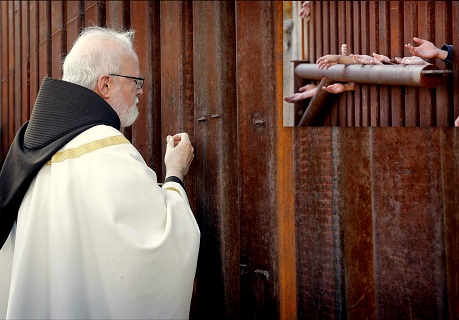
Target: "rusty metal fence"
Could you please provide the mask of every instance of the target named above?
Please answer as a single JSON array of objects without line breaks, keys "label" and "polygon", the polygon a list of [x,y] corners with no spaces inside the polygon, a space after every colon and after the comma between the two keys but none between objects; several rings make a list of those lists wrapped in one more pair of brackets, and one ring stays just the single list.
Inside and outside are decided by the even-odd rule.
[{"label": "rusty metal fence", "polygon": [[[329,54],[340,54],[341,44],[347,44],[348,53],[372,55],[374,53],[384,54],[390,58],[412,56],[403,45],[409,43],[414,45],[413,36],[432,41],[438,48],[445,44],[452,44],[455,48],[459,48],[459,36],[457,32],[457,25],[459,21],[459,1],[310,1],[311,13],[309,22],[305,22],[304,28],[307,38],[304,48],[305,52],[304,56],[308,63],[315,63],[319,57]],[[342,93],[336,96],[324,106],[323,111],[313,125],[319,125],[349,127],[393,127],[432,126],[445,127],[454,125],[454,121],[459,115],[459,70],[455,69],[438,59],[426,59],[440,70],[452,71],[452,74],[446,73],[439,80],[439,84],[434,88],[406,86],[397,85],[397,79],[393,78],[393,83],[369,84],[356,81],[355,91]],[[296,114],[301,113],[310,102],[296,103]],[[310,82],[319,83],[313,80],[304,80],[297,85],[303,85]],[[454,52],[454,63],[457,63],[457,54]],[[297,124],[301,121],[296,119]]]},{"label": "rusty metal fence", "polygon": [[[60,78],[60,62],[83,27],[92,24],[137,29],[135,43],[142,71],[146,79],[139,107],[141,115],[134,125],[123,131],[162,180],[165,172],[163,162],[166,135],[186,130],[195,147],[195,159],[185,182],[191,205],[201,230],[201,245],[191,311],[191,319],[326,319],[459,318],[459,173],[459,134],[456,128],[374,128],[380,126],[450,126],[454,115],[458,114],[456,91],[446,85],[439,91],[367,86],[338,98],[328,117],[328,124],[342,123],[342,127],[288,128],[283,126],[282,93],[282,2],[254,1],[1,1],[0,6],[0,90],[1,160],[5,155],[16,131],[29,117],[42,79],[46,76]],[[336,50],[344,39],[352,48],[399,53],[401,44],[414,35],[424,36],[435,30],[435,41],[458,43],[449,26],[456,26],[457,2],[426,1],[424,5],[413,2],[314,1],[315,32],[311,33],[311,58]],[[443,15],[413,29],[413,18],[432,8]],[[396,16],[407,8],[416,9],[415,15]],[[403,123],[393,122],[399,108],[404,116]],[[397,33],[400,28],[406,30],[402,39]],[[362,17],[378,17],[377,23]],[[341,128],[360,125],[372,128]],[[388,45],[399,38],[398,46]],[[369,35],[364,42],[361,33]]]}]

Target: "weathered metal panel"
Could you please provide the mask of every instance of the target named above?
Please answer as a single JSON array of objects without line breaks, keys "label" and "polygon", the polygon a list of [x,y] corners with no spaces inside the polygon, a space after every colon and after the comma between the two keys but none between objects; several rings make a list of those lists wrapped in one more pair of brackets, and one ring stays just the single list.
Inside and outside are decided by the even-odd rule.
[{"label": "weathered metal panel", "polygon": [[197,168],[197,194],[202,196],[197,197],[198,220],[201,230],[201,244],[197,278],[198,308],[195,319],[237,319],[241,317],[240,302],[240,229],[238,179],[238,164],[237,141],[236,72],[235,2],[218,2],[200,1],[193,3],[193,60],[195,111],[196,116],[195,127]]},{"label": "weathered metal panel", "polygon": [[[452,23],[452,19],[451,14],[452,10],[451,1],[435,1],[435,21],[436,25],[435,32],[435,41],[440,44],[447,43],[448,39],[451,39],[452,34],[452,30],[450,27]],[[443,79],[444,81],[442,85],[436,88],[436,99],[435,103],[436,107],[436,117],[437,121],[436,125],[440,127],[447,127],[454,118],[452,104],[452,95],[451,88],[448,88],[449,83]],[[446,69],[452,69],[452,66],[449,66],[442,62],[436,59],[435,63],[439,68]]]},{"label": "weathered metal panel", "polygon": [[[106,21],[105,5],[105,1],[95,0],[90,1],[84,1],[84,18],[85,26],[104,26]],[[136,2],[138,1],[133,1]]]},{"label": "weathered metal panel", "polygon": [[445,243],[445,255],[446,267],[445,271],[447,284],[446,288],[449,313],[449,319],[459,319],[459,222],[459,170],[457,170],[459,159],[459,130],[443,130],[440,132],[441,166],[442,196],[443,204]]},{"label": "weathered metal panel", "polygon": [[[322,52],[324,52],[323,48],[322,29],[323,31],[322,24],[322,19],[316,19],[311,19],[312,25],[313,23],[314,36],[310,38],[312,42],[313,40],[314,45],[310,47],[315,49],[310,54],[311,62],[315,62],[316,61],[318,57],[322,56]],[[322,11],[323,4],[321,0],[320,2],[314,3],[314,8],[315,10],[317,7],[317,11],[315,11],[317,15],[321,14],[323,10]]]},{"label": "weathered metal panel", "polygon": [[19,129],[21,125],[22,113],[22,97],[20,87],[21,89],[22,66],[21,47],[22,49],[21,40],[21,9],[20,2],[16,1],[12,4],[14,13],[13,17],[14,33],[13,31],[14,45],[14,70],[13,74],[14,78],[13,82],[14,94],[14,133]]},{"label": "weathered metal panel", "polygon": [[[38,1],[29,1],[30,27],[30,33],[29,37],[30,49],[30,59],[29,63],[30,65],[29,78],[30,88],[29,92],[30,102],[30,109],[31,111],[35,102],[42,79],[39,79],[39,71],[38,49],[39,45],[38,38],[39,23],[38,16]],[[24,90],[26,88],[21,88]]]},{"label": "weathered metal panel", "polygon": [[373,205],[374,225],[376,290],[378,318],[444,318],[446,314],[445,298],[444,241],[443,220],[441,206],[440,162],[432,160],[440,158],[440,130],[409,128],[402,130],[375,130],[373,136],[373,164],[372,173],[374,201]]},{"label": "weathered metal panel", "polygon": [[[360,34],[362,34],[361,45],[360,52],[370,52],[370,43],[369,38],[370,22],[369,20],[370,6],[369,2],[363,2],[361,8],[361,14],[360,19],[361,25]],[[362,121],[361,125],[364,127],[368,127],[371,126],[371,116],[370,93],[370,85],[364,84],[360,85],[355,83],[356,91],[361,91],[361,103]]]},{"label": "weathered metal panel", "polygon": [[345,318],[342,287],[343,283],[342,273],[337,269],[342,269],[342,265],[339,263],[342,253],[341,247],[336,247],[340,237],[338,211],[333,210],[338,203],[334,198],[333,148],[335,143],[332,128],[313,128],[301,127],[295,131],[295,203],[297,258],[298,313],[298,319],[338,319]]},{"label": "weathered metal panel", "polygon": [[323,2],[322,4],[323,8],[322,13],[322,29],[321,27],[322,33],[322,43],[323,47],[322,48],[323,52],[330,52],[330,25],[332,18],[329,14],[330,10],[329,6],[329,2]]},{"label": "weathered metal panel", "polygon": [[7,152],[11,141],[10,140],[8,128],[9,122],[8,115],[8,111],[9,111],[7,107],[8,103],[8,71],[8,28],[7,21],[8,23],[7,12],[8,4],[5,0],[0,3],[0,23],[1,27],[0,34],[0,47],[2,59],[0,61],[0,77],[1,81],[0,86],[0,93],[1,95],[0,100],[1,106],[0,111],[1,119],[0,125],[1,151],[2,159],[1,163],[3,163],[3,159],[5,158]]},{"label": "weathered metal panel", "polygon": [[348,319],[376,319],[376,302],[374,263],[373,257],[375,244],[373,240],[372,191],[372,161],[371,132],[366,129],[347,128],[336,132],[339,147],[334,152],[336,159],[333,165],[337,181],[337,197],[341,199],[339,209],[342,213],[342,229],[344,259],[346,303],[346,313]]},{"label": "weathered metal panel", "polygon": [[17,90],[14,85],[15,85],[15,74],[14,70],[15,66],[15,43],[14,36],[15,32],[14,19],[14,2],[8,2],[8,14],[7,12],[8,19],[7,21],[9,33],[8,31],[7,41],[8,47],[7,46],[8,56],[8,78],[7,78],[9,90],[6,93],[8,97],[7,103],[8,113],[8,126],[9,136],[11,140],[14,136],[15,130],[15,126],[17,122],[17,116],[18,116],[15,112],[15,93]]},{"label": "weathered metal panel", "polygon": [[29,36],[30,32],[29,15],[29,4],[25,2],[21,2],[21,13],[20,22],[22,23],[21,34],[18,41],[21,41],[21,81],[20,86],[17,88],[21,95],[21,112],[20,125],[26,121],[30,118],[30,108],[29,85],[29,71],[30,66],[29,62],[30,42]]},{"label": "weathered metal panel", "polygon": [[[278,319],[286,319],[293,320],[297,318],[297,306],[296,273],[295,212],[294,208],[295,200],[293,180],[294,180],[293,151],[293,129],[283,127],[283,109],[276,107],[273,111],[276,125],[274,143],[275,141],[276,168],[275,195],[276,199],[275,212],[278,233],[277,234],[277,257],[276,261],[278,270],[278,280],[276,285],[278,288],[278,298],[276,302],[278,310]],[[282,106],[283,86],[283,74],[282,65],[283,55],[282,22],[281,4],[278,2],[271,8],[273,12],[272,18],[273,22],[273,38],[267,40],[272,42],[272,48],[274,56],[272,80],[275,85],[274,91],[275,95],[273,102],[277,106]]]},{"label": "weathered metal panel", "polygon": [[66,25],[67,41],[67,45],[66,43],[67,48],[66,53],[70,50],[74,42],[77,38],[80,32],[82,27],[84,27],[84,1],[66,1]]},{"label": "weathered metal panel", "polygon": [[51,58],[51,35],[50,31],[51,23],[51,8],[50,1],[37,1],[38,11],[38,73],[38,77],[40,84],[44,77],[48,77],[52,75],[51,68]]},{"label": "weathered metal panel", "polygon": [[[405,126],[410,127],[415,126],[419,126],[419,90],[416,88],[408,86],[409,87],[405,87],[405,93],[404,97],[405,101]],[[405,21],[404,26],[404,43],[412,43],[414,37],[418,35],[417,26],[417,19],[418,13],[416,4],[412,1],[404,1],[404,17]]]},{"label": "weathered metal panel", "polygon": [[121,29],[130,27],[130,8],[128,0],[121,1],[106,1],[106,21],[105,25],[110,28]]},{"label": "weathered metal panel", "polygon": [[[369,24],[370,28],[369,37],[369,49],[368,53],[374,53],[380,52],[379,47],[379,28],[375,28],[379,23],[379,4],[375,1],[370,1],[369,8]],[[380,126],[380,121],[379,86],[371,85],[370,90],[370,119],[371,126]],[[363,52],[360,54],[364,54]]]},{"label": "weathered metal panel", "polygon": [[[390,44],[389,57],[403,57],[404,45],[402,33],[403,33],[403,1],[391,1],[389,4],[389,27],[386,29],[390,30],[391,37],[389,38]],[[394,86],[390,88],[390,104],[391,108],[390,121],[390,125],[394,127],[399,127],[404,125],[404,106],[403,95],[404,87],[398,86]]]},{"label": "weathered metal panel", "polygon": [[[459,48],[459,33],[453,30],[459,30],[459,1],[453,1],[452,4],[453,8],[452,9],[452,25],[451,23],[452,29],[452,43],[454,47]],[[453,92],[453,97],[459,97],[459,68],[453,68],[453,78],[452,82]],[[453,100],[454,111],[454,115],[453,119],[459,118],[459,99],[455,98]],[[453,63],[457,65],[458,60],[457,51],[453,56]]]},{"label": "weathered metal panel", "polygon": [[[384,53],[389,56],[390,54],[390,38],[380,36],[388,32],[390,25],[389,15],[390,15],[389,3],[386,1],[381,1],[377,3],[379,7],[378,13],[379,13],[378,25],[376,26],[379,30],[379,39],[378,43],[379,51],[376,51],[376,53]],[[380,126],[385,127],[390,126],[391,112],[390,103],[391,91],[391,87],[386,85],[380,85],[379,88],[379,98]],[[372,52],[366,54],[372,55]]]},{"label": "weathered metal panel", "polygon": [[50,1],[51,9],[51,28],[50,32],[51,42],[51,72],[50,76],[58,79],[62,77],[61,70],[61,65],[60,61],[65,57],[66,51],[66,35],[65,31],[64,10],[65,5],[64,1]]},{"label": "weathered metal panel", "polygon": [[[457,130],[450,128],[376,128],[354,129],[298,128],[296,138],[296,189],[298,292],[298,318],[342,319],[439,318],[457,318],[458,238],[455,231],[458,225],[458,211],[457,172],[450,165],[457,162]],[[342,271],[345,275],[345,294],[342,290]]]},{"label": "weathered metal panel", "polygon": [[[353,14],[352,16],[353,26],[351,31],[353,39],[353,47],[355,52],[362,52],[361,45],[361,37],[360,39],[361,30],[359,20],[360,22],[360,16],[361,6],[356,2],[352,2],[352,10]],[[362,126],[362,118],[361,97],[362,93],[361,90],[354,90],[353,95],[354,102],[350,105],[353,105],[353,114],[354,122],[353,126],[358,127]]]},{"label": "weathered metal panel", "polygon": [[[273,51],[275,22],[274,9],[278,7],[281,11],[280,3],[255,1],[236,1],[236,51],[238,127],[238,148],[240,169],[238,173],[240,198],[241,236],[241,263],[244,267],[241,277],[241,310],[244,310],[244,318],[257,319],[274,319],[279,316],[278,301],[277,230],[275,188],[276,158],[274,139],[276,126],[275,110],[276,88],[276,58],[271,54],[264,54]],[[259,89],[263,87],[263,95],[255,95]]]}]

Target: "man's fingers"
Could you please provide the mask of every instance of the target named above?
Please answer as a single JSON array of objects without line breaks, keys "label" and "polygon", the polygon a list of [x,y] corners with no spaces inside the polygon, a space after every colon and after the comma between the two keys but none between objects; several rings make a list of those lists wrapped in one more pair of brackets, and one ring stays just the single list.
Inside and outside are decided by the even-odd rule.
[{"label": "man's fingers", "polygon": [[166,138],[167,146],[170,147],[174,147],[174,138],[170,135],[169,134]]},{"label": "man's fingers", "polygon": [[308,89],[308,85],[306,85],[304,86],[299,88],[299,91],[302,92]]},{"label": "man's fingers", "polygon": [[426,40],[415,37],[414,36],[413,41],[414,41],[420,44],[423,44]]},{"label": "man's fingers", "polygon": [[174,138],[174,141],[178,141],[180,144],[183,140],[183,142],[190,142],[189,137],[187,133],[179,133],[175,134],[173,138]]}]

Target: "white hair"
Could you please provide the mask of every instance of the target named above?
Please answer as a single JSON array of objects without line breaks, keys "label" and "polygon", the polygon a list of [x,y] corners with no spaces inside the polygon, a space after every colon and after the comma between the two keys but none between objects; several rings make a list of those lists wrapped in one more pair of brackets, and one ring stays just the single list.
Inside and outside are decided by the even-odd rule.
[{"label": "white hair", "polygon": [[100,27],[94,26],[85,28],[75,42],[72,48],[64,60],[62,65],[63,75],[62,80],[74,83],[83,86],[92,90],[96,87],[99,76],[105,74],[118,73],[120,70],[122,58],[127,56],[136,54],[133,43],[135,30],[118,31]]}]

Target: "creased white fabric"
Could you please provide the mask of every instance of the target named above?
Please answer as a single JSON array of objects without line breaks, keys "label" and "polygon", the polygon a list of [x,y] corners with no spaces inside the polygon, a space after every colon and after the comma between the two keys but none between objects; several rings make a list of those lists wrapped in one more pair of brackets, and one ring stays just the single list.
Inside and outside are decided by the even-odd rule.
[{"label": "creased white fabric", "polygon": [[[46,319],[183,319],[188,318],[199,245],[200,232],[189,206],[185,191],[179,184],[171,182],[164,184],[163,188],[158,187],[156,175],[145,163],[138,151],[129,142],[95,150],[77,157],[44,166],[35,178],[25,196],[19,211],[17,223],[0,253],[0,318],[23,319],[41,318]],[[61,151],[75,148],[92,141],[122,134],[113,128],[101,125],[86,131],[67,144]]]}]

